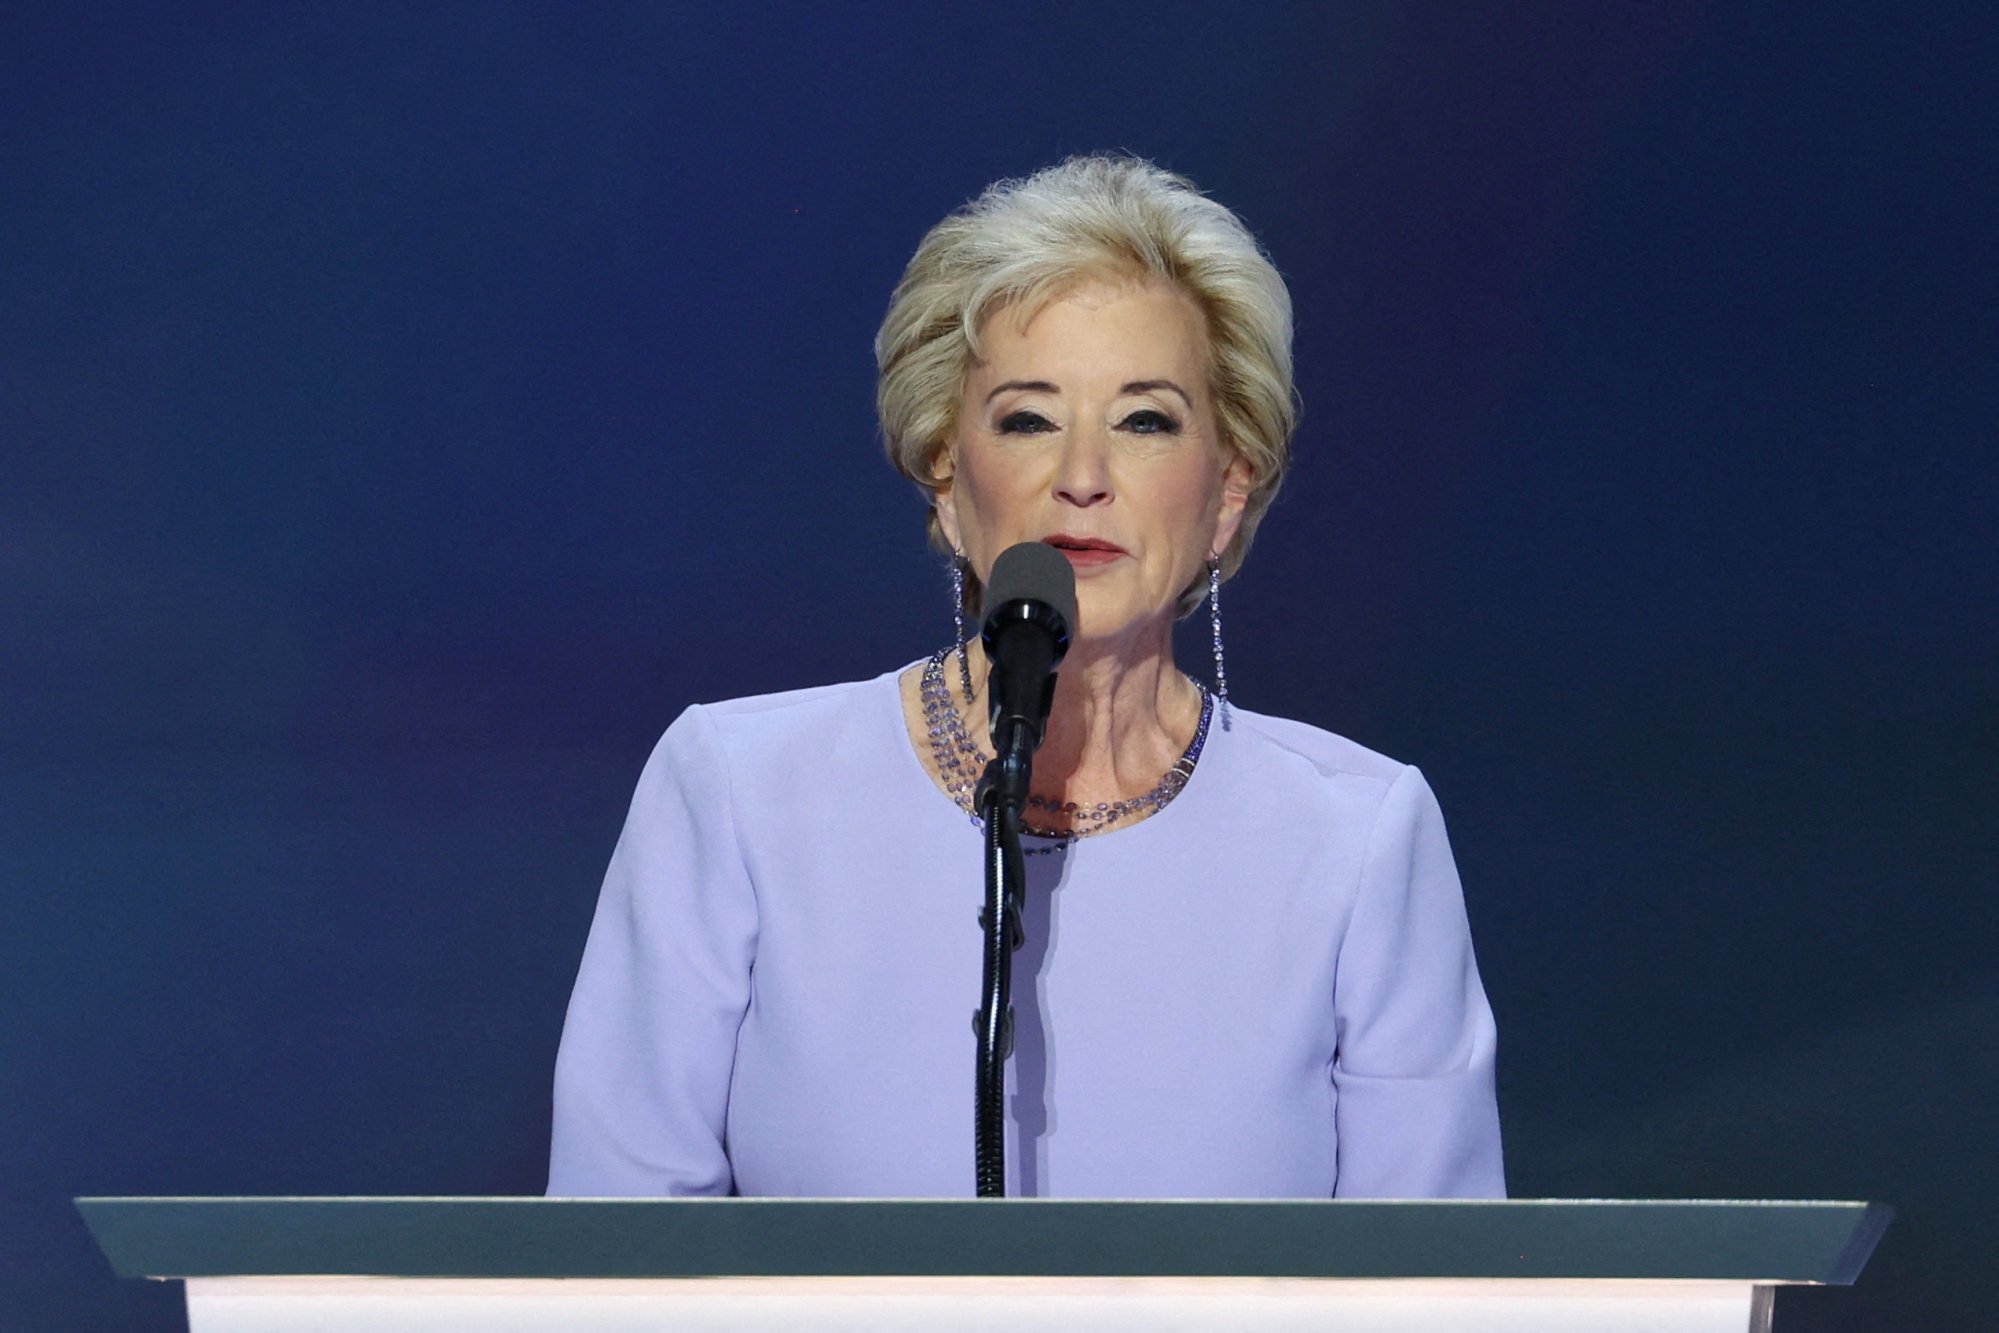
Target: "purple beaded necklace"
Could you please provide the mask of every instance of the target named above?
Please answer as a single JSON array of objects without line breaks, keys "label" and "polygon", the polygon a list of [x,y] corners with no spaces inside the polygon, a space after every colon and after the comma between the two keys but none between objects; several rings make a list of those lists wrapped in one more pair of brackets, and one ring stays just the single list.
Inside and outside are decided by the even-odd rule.
[{"label": "purple beaded necklace", "polygon": [[[977,827],[980,822],[972,804],[975,787],[990,758],[972,734],[950,696],[944,664],[952,650],[947,648],[933,655],[926,663],[919,685],[925,723],[934,761],[948,793]],[[1201,712],[1194,735],[1186,749],[1151,791],[1128,800],[1082,805],[1072,802],[1056,802],[1030,794],[1028,806],[1067,819],[1071,827],[1053,830],[1023,819],[1022,832],[1062,844],[1105,831],[1133,814],[1156,812],[1174,799],[1189,781],[1203,748],[1213,712],[1213,696],[1203,687]]]}]

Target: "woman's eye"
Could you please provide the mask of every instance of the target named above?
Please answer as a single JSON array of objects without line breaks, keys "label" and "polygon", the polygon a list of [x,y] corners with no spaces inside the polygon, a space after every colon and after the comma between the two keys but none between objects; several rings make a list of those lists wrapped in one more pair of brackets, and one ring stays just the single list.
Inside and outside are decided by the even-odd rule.
[{"label": "woman's eye", "polygon": [[1126,428],[1140,434],[1176,434],[1180,424],[1167,414],[1155,409],[1142,409],[1127,416],[1123,424]]},{"label": "woman's eye", "polygon": [[1030,434],[1047,432],[1055,428],[1044,416],[1030,410],[1023,409],[1012,412],[1003,417],[998,424],[998,431],[1003,434]]}]

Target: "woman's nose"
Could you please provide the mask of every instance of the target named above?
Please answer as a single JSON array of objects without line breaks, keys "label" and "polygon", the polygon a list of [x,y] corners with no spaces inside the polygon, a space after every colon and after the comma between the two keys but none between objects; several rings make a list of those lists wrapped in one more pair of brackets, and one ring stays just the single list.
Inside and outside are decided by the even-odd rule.
[{"label": "woman's nose", "polygon": [[1055,493],[1058,498],[1079,507],[1088,507],[1109,502],[1114,497],[1110,474],[1108,441],[1101,430],[1077,430],[1071,436],[1064,451],[1056,479]]}]

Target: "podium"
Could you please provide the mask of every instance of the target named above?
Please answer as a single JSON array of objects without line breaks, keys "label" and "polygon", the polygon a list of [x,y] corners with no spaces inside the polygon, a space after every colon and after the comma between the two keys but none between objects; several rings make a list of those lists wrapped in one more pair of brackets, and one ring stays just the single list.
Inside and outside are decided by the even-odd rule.
[{"label": "podium", "polygon": [[1885,1205],[1850,1202],[1626,1201],[1235,1201],[402,1198],[79,1198],[76,1204],[119,1276],[185,1280],[191,1333],[303,1330],[432,1331],[855,1330],[1341,1329],[1376,1333],[1454,1330],[1506,1333],[1615,1329],[1632,1333],[1755,1333],[1769,1328],[1776,1285],[1853,1283],[1889,1220]]}]

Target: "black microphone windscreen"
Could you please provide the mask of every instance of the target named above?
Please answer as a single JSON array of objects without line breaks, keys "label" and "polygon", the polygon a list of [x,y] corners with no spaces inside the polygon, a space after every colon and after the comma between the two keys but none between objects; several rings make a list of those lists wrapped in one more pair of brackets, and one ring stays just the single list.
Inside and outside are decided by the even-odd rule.
[{"label": "black microphone windscreen", "polygon": [[1073,638],[1077,627],[1077,608],[1074,570],[1066,557],[1053,547],[1039,542],[1023,542],[1010,547],[1001,553],[993,565],[983,598],[987,615],[1010,602],[1025,600],[1046,603],[1061,616],[1067,635]]}]

